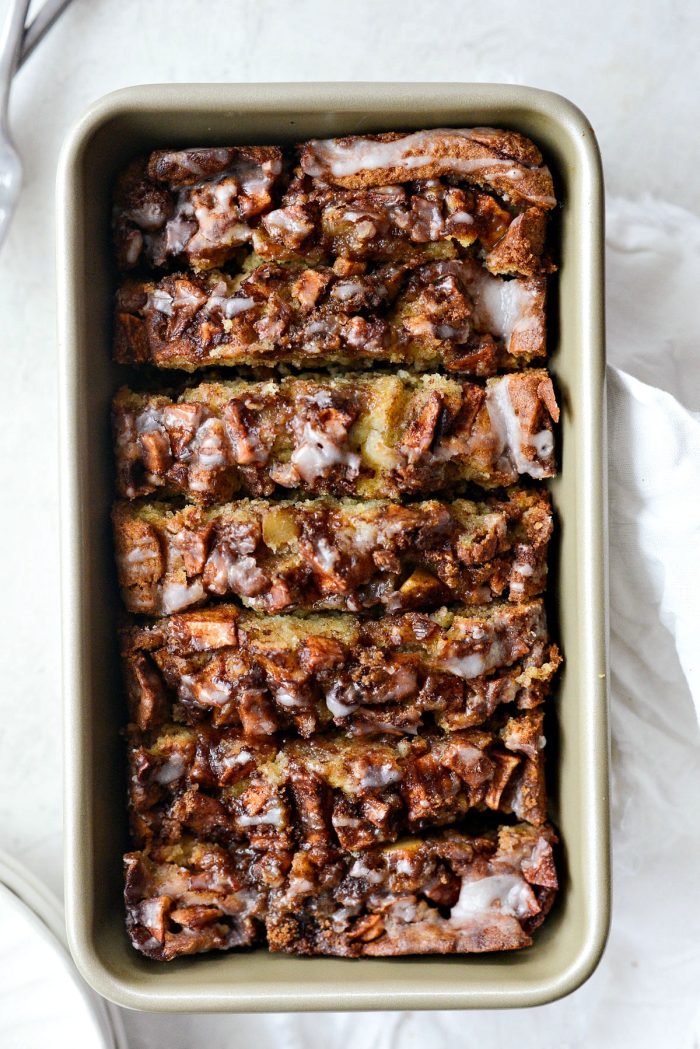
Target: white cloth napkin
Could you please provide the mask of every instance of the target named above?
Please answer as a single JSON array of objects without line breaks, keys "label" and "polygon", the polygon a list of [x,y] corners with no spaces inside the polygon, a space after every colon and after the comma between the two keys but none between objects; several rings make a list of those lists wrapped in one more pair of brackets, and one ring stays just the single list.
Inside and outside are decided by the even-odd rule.
[{"label": "white cloth napkin", "polygon": [[[584,987],[565,1000],[533,1010],[492,1013],[398,1013],[219,1017],[207,1019],[207,1049],[227,1049],[254,1043],[258,1049],[441,1049],[449,1044],[464,1049],[495,1049],[516,1044],[520,1049],[577,1049],[596,1045],[608,1049],[689,1049],[700,1046],[700,915],[697,886],[700,873],[700,733],[700,671],[696,634],[700,629],[700,219],[670,204],[649,199],[640,201],[611,200],[608,207],[608,307],[612,718],[614,881],[613,921],[608,948],[596,973]],[[135,1046],[182,1048],[197,1044],[201,1021],[195,1017],[143,1017],[129,1013],[125,1018]]]},{"label": "white cloth napkin", "polygon": [[75,968],[65,946],[53,934],[42,916],[3,882],[3,871],[0,863],[0,974],[0,1046],[4,1049],[89,1049],[118,1049],[123,1043],[120,1037],[121,1023],[114,1029],[111,1022],[112,1015],[105,1007],[104,1001],[88,990]]}]

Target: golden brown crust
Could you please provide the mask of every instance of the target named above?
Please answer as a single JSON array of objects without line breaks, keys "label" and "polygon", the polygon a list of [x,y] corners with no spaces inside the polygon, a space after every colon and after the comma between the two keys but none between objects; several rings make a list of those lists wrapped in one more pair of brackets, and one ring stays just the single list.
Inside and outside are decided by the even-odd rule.
[{"label": "golden brown crust", "polygon": [[524,276],[533,277],[551,271],[551,264],[542,259],[545,244],[546,226],[546,214],[538,208],[528,208],[515,217],[502,237],[490,249],[484,258],[484,264],[491,273],[498,275],[510,275],[516,273]]}]

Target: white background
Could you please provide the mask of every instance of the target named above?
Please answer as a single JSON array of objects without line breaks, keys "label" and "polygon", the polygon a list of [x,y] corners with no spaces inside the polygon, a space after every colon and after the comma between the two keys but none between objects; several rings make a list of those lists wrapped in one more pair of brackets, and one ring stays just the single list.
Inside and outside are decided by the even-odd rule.
[{"label": "white background", "polygon": [[[477,3],[452,0],[246,0],[76,0],[16,79],[11,118],[25,167],[26,187],[9,239],[0,253],[0,351],[3,369],[0,416],[0,844],[60,892],[61,884],[61,706],[59,676],[59,575],[57,533],[56,383],[53,199],[57,154],[66,131],[92,100],[123,85],[170,81],[396,80],[504,81],[544,87],[567,95],[584,110],[599,135],[609,194],[636,199],[650,195],[672,201],[700,216],[700,5],[690,1],[615,3],[610,0]],[[693,1045],[686,1022],[699,991],[681,977],[699,957],[690,941],[667,944],[664,964],[655,970],[653,958],[618,949],[615,963],[578,995],[579,1004],[548,1007],[511,1017],[453,1016],[258,1018],[126,1017],[133,1046],[206,1049],[249,1045],[349,1047],[472,1045],[537,1045],[546,1049],[587,1044],[682,1047]],[[624,719],[617,719],[614,755],[633,752],[638,763],[653,760],[640,735],[626,736]],[[686,796],[700,797],[697,760],[685,761]],[[639,903],[653,926],[656,894]],[[689,739],[697,730],[691,714],[677,732]],[[666,897],[673,882],[665,878],[658,890]],[[617,797],[625,812],[635,799]],[[624,883],[634,890],[634,870]],[[657,1005],[666,995],[667,1015]]]}]

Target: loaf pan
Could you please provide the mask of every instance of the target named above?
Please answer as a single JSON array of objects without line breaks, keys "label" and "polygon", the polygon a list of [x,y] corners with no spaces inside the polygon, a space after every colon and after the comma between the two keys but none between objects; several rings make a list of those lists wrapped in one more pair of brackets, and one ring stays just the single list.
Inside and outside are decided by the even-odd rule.
[{"label": "loaf pan", "polygon": [[[608,732],[607,726],[604,417],[603,196],[599,155],[591,127],[577,108],[558,95],[516,86],[457,84],[276,84],[272,85],[176,85],[139,87],[116,92],[94,104],[69,135],[61,157],[58,184],[58,302],[60,345],[63,686],[65,709],[65,862],[68,939],[77,966],[91,987],[118,1004],[139,1009],[237,1011],[519,1007],[551,1001],[572,991],[592,973],[603,950],[609,919]],[[115,281],[110,245],[110,190],[116,173],[137,153],[155,148],[244,143],[290,143],[309,137],[430,127],[493,125],[516,129],[533,138],[546,154],[562,205],[556,233],[560,270],[550,302],[551,362],[563,409],[560,477],[551,485],[559,526],[549,608],[554,631],[567,659],[553,702],[555,729],[551,758],[552,815],[562,834],[562,888],[556,906],[530,949],[502,955],[357,960],[289,957],[264,952],[215,954],[160,965],[138,955],[129,944],[124,929],[121,854],[128,847],[122,743],[125,708],[115,641],[119,605],[108,526],[114,481],[109,428],[109,400],[122,378],[110,359],[111,300]]]}]

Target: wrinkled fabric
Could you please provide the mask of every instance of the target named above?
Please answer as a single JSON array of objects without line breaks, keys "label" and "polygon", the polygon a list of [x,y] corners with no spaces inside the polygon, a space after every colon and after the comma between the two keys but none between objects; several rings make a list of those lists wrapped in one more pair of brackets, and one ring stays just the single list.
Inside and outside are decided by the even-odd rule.
[{"label": "wrinkled fabric", "polygon": [[[612,800],[614,867],[613,918],[609,942],[600,967],[584,987],[562,1001],[531,1010],[458,1013],[400,1013],[209,1017],[206,1022],[206,1049],[226,1049],[253,1044],[260,1049],[431,1049],[450,1045],[464,1049],[577,1049],[594,1045],[612,1049],[689,1049],[700,1044],[700,913],[696,889],[700,867],[700,733],[700,670],[697,657],[700,616],[700,219],[674,205],[648,199],[609,201],[608,220],[609,491],[610,509]],[[200,1044],[201,1019],[194,1016],[148,1017],[126,1014],[126,1022],[134,1047],[179,1049]]]}]

